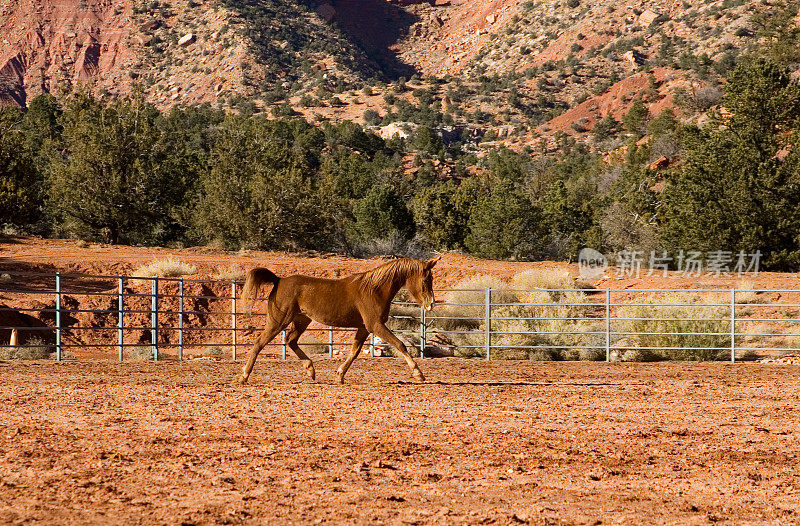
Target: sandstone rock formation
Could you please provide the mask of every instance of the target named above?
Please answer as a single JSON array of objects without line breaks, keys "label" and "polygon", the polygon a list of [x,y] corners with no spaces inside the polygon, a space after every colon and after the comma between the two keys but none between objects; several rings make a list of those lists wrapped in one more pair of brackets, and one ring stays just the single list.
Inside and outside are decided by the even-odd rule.
[{"label": "sandstone rock formation", "polygon": [[0,10],[0,103],[14,103],[23,105],[34,96],[43,92],[55,92],[60,84],[69,87],[74,83],[87,81],[99,74],[107,75],[132,56],[125,41],[132,28],[132,1],[113,2],[109,0],[12,0]]}]

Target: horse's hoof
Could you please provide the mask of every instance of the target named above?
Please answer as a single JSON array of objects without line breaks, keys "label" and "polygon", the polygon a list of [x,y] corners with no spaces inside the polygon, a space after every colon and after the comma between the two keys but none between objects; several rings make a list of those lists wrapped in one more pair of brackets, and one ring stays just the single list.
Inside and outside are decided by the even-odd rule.
[{"label": "horse's hoof", "polygon": [[421,382],[425,382],[425,378],[421,370],[417,369],[413,371],[413,377],[417,380]]},{"label": "horse's hoof", "polygon": [[339,375],[338,378],[338,383],[340,384],[344,384],[344,377],[343,375]]},{"label": "horse's hoof", "polygon": [[248,381],[248,378],[246,377],[240,377],[238,380],[238,384],[241,385],[246,385]]},{"label": "horse's hoof", "polygon": [[308,371],[308,375],[311,381],[316,381],[315,369],[311,369]]}]

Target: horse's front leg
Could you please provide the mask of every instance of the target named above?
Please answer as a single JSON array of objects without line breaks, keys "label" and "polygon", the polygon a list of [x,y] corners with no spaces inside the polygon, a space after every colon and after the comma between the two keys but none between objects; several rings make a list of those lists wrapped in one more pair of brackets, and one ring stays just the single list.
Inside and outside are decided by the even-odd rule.
[{"label": "horse's front leg", "polygon": [[400,353],[408,366],[413,377],[420,381],[425,381],[425,377],[417,364],[407,351],[406,345],[387,328],[383,323],[377,322],[371,329],[372,333],[391,345]]}]

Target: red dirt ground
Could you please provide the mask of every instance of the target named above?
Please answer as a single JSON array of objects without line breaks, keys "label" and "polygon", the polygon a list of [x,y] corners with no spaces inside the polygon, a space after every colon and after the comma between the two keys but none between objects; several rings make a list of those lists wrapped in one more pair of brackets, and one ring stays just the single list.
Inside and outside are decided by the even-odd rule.
[{"label": "red dirt ground", "polygon": [[356,360],[345,386],[332,383],[337,360],[318,359],[318,384],[307,383],[297,361],[260,360],[249,386],[232,385],[238,366],[230,363],[156,363],[66,362],[0,363],[0,523],[7,524],[659,524],[797,524],[800,487],[798,432],[800,380],[792,368],[749,364],[725,365],[490,362],[449,359],[422,361],[429,383],[413,384],[398,359]]},{"label": "red dirt ground", "polygon": [[[0,237],[0,271],[64,272],[111,275],[128,274],[151,261],[173,258],[196,266],[198,272],[190,278],[214,278],[218,271],[233,267],[246,270],[256,266],[268,267],[280,276],[299,273],[321,277],[337,277],[370,269],[382,263],[382,259],[358,259],[332,254],[317,253],[301,254],[256,251],[230,252],[211,247],[198,247],[179,249],[135,247],[119,245],[91,244],[84,246],[74,240],[44,239],[25,237]],[[576,263],[544,261],[538,262],[516,262],[484,260],[456,253],[447,253],[437,265],[434,279],[436,288],[452,288],[461,280],[484,274],[508,280],[514,275],[527,269],[565,270],[578,278],[578,267]],[[615,290],[655,288],[726,289],[736,285],[739,279],[736,275],[720,276],[704,275],[689,277],[673,271],[662,277],[660,271],[649,277],[644,267],[640,277],[619,275],[612,267],[602,279],[591,282],[597,287]],[[796,273],[761,272],[756,276],[745,276],[757,289],[800,289],[800,279]]]}]

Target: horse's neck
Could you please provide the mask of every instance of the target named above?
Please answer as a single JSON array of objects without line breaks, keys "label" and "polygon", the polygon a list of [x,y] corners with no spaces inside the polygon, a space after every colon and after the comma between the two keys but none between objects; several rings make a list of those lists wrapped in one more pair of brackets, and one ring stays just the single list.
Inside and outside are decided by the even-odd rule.
[{"label": "horse's neck", "polygon": [[402,276],[387,283],[381,288],[383,293],[384,291],[387,296],[390,302],[393,299],[402,287],[406,284],[407,280],[407,276]]}]

